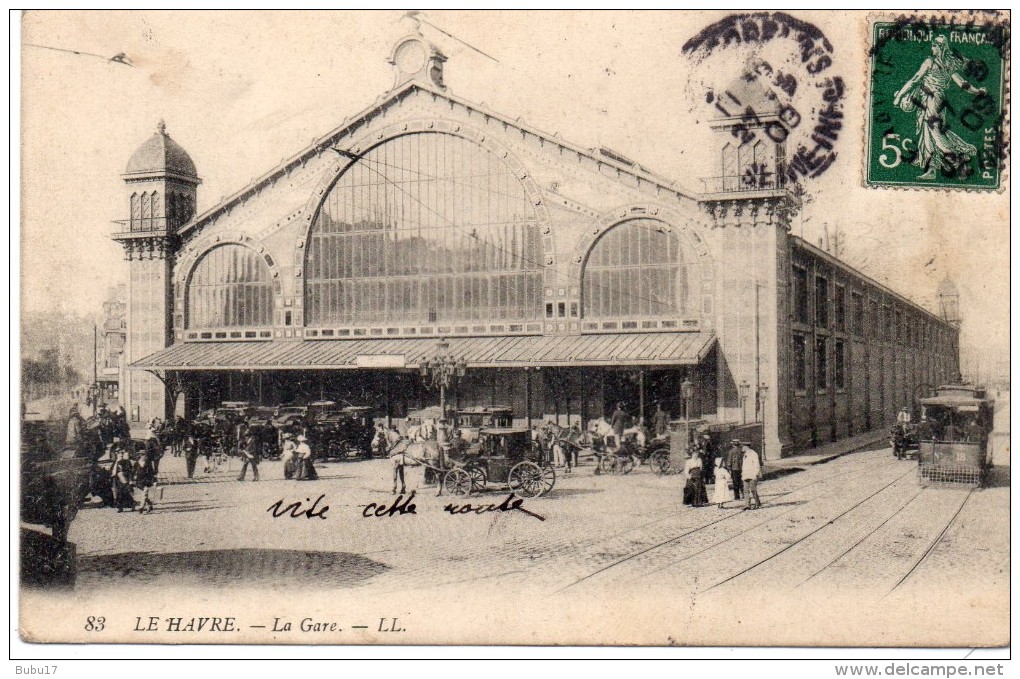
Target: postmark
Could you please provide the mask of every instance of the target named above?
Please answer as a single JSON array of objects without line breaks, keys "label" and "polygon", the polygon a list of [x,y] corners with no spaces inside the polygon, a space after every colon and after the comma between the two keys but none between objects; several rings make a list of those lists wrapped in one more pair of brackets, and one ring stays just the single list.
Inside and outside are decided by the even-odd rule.
[{"label": "postmark", "polygon": [[[844,125],[844,106],[847,94],[846,83],[837,66],[838,59],[833,44],[816,25],[783,12],[735,13],[708,26],[684,44],[681,52],[695,63],[698,83],[692,85],[701,91],[714,116],[722,115],[735,121],[730,130],[740,146],[752,147],[758,139],[785,146],[786,159],[767,184],[782,184],[817,178],[831,168],[838,158],[838,144]],[[762,185],[763,181],[750,167],[750,172],[738,169],[737,181],[744,187]]]},{"label": "postmark", "polygon": [[876,20],[870,24],[869,83],[865,137],[865,184],[872,187],[889,186],[921,188],[996,190],[1000,186],[1006,149],[1005,134],[1006,108],[1005,76],[1008,53],[1009,25],[1002,22],[911,17],[894,20]]}]

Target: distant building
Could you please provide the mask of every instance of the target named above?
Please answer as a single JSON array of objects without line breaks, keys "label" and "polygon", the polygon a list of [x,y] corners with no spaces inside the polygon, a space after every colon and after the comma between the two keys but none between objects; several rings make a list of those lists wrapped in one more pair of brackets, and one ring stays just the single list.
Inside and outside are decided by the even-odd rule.
[{"label": "distant building", "polygon": [[518,425],[534,418],[583,423],[609,413],[620,400],[635,416],[661,403],[675,418],[684,413],[709,421],[764,421],[769,456],[885,426],[923,384],[938,384],[957,372],[958,328],[789,232],[789,222],[801,205],[787,178],[786,146],[765,132],[782,121],[767,94],[742,84],[741,101],[755,101],[756,120],[740,116],[715,120],[719,157],[699,191],[666,179],[609,148],[586,148],[450,93],[442,80],[445,57],[419,35],[409,35],[393,47],[394,87],[377,102],[200,215],[193,214],[199,178],[193,161],[163,126],[131,156],[125,175],[128,229],[115,235],[129,259],[127,374],[129,413],[134,420],[207,408],[222,400],[247,400],[270,404],[335,397],[375,406],[392,418],[437,400],[418,373],[437,353],[439,339],[468,367],[448,399],[461,406],[510,405]]},{"label": "distant building", "polygon": [[96,362],[96,375],[101,392],[100,399],[110,404],[119,402],[123,371],[125,367],[123,359],[127,335],[127,285],[121,284],[109,289],[107,296],[102,305],[102,312],[97,323],[98,336]]}]

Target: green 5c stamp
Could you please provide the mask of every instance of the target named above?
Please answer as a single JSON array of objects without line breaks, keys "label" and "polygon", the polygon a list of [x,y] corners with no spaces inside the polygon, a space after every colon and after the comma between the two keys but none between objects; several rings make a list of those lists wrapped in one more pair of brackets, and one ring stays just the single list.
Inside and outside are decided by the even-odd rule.
[{"label": "green 5c stamp", "polygon": [[966,22],[930,21],[914,18],[891,22],[877,22],[872,25],[866,152],[866,183],[870,186],[892,186],[997,190],[1004,151],[1004,67],[1009,38],[1007,23],[983,23],[971,17]]}]

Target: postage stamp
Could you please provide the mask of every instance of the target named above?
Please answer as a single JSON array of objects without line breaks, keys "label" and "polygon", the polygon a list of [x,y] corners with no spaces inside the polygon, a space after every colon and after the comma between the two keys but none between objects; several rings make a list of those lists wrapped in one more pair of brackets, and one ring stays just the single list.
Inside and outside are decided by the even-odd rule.
[{"label": "postage stamp", "polygon": [[999,188],[1004,158],[1005,66],[1008,55],[1009,25],[996,22],[929,20],[916,17],[892,21],[876,21],[871,25],[870,72],[866,146],[866,185],[991,190]]}]

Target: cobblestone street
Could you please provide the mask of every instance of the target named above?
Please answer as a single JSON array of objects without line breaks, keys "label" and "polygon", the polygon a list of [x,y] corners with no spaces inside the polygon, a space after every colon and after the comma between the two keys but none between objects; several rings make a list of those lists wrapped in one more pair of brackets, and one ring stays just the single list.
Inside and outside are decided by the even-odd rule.
[{"label": "cobblestone street", "polygon": [[[383,460],[321,464],[319,481],[283,481],[279,462],[263,463],[261,482],[237,482],[237,465],[189,481],[184,476],[182,458],[164,457],[154,514],[141,515],[97,507],[82,509],[70,532],[78,553],[77,593],[90,593],[131,585],[223,591],[283,590],[299,597],[343,589],[355,600],[463,598],[466,591],[497,597],[518,592],[564,610],[625,592],[635,601],[666,601],[696,617],[732,609],[732,602],[759,598],[770,608],[813,600],[820,616],[850,602],[862,611],[892,609],[915,615],[925,606],[960,598],[987,609],[980,616],[991,624],[1008,614],[1008,468],[997,468],[989,488],[920,487],[915,462],[895,460],[887,448],[847,455],[761,483],[762,510],[743,512],[741,502],[698,508],[683,507],[678,476],[658,477],[643,466],[626,476],[595,476],[590,465],[559,476],[550,496],[525,501],[523,507],[541,518],[518,511],[455,515],[443,511],[447,503],[500,504],[507,494],[497,489],[467,498],[435,497],[435,488],[420,488],[413,498],[414,514],[365,518],[369,503],[391,505],[389,463]],[[311,506],[319,496],[324,518],[273,517],[268,508],[279,500]]]}]

